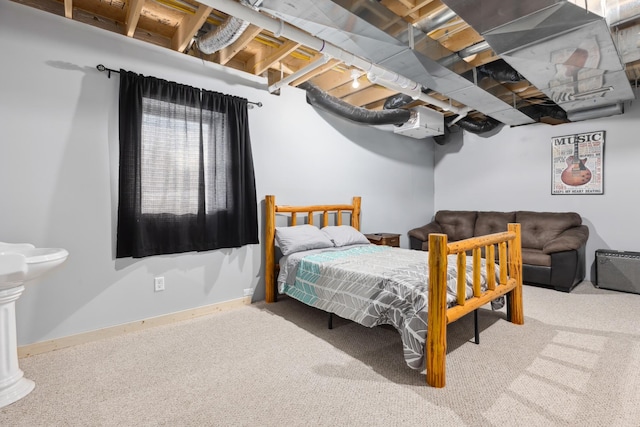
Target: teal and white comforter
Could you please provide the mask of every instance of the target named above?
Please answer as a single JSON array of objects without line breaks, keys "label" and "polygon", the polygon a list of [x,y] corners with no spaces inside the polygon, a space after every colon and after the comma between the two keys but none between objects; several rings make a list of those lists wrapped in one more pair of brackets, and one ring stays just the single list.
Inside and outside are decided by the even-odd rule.
[{"label": "teal and white comforter", "polygon": [[[338,315],[369,327],[385,324],[393,325],[401,335],[406,363],[413,369],[423,370],[425,366],[424,353],[427,326],[428,290],[428,252],[374,245],[356,245],[348,247],[306,251],[292,254],[281,259],[278,281],[280,291],[307,304]],[[452,306],[456,300],[457,277],[455,255],[450,255],[449,260],[447,305]],[[467,259],[467,298],[473,295],[471,257]],[[486,289],[486,278],[482,276],[482,288]]]}]

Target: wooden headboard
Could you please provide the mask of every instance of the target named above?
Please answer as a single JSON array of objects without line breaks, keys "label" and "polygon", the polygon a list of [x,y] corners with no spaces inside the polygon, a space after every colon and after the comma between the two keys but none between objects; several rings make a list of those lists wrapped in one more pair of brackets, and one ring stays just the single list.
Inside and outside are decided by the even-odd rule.
[{"label": "wooden headboard", "polygon": [[314,221],[314,214],[322,214],[322,222],[321,227],[329,225],[329,215],[335,213],[336,215],[335,225],[342,225],[343,218],[343,214],[350,214],[350,225],[359,230],[360,226],[361,197],[357,196],[353,197],[352,204],[326,205],[298,206],[275,205],[275,195],[267,195],[265,198],[265,208],[266,212],[265,227],[265,299],[268,303],[276,301],[277,289],[276,281],[275,240],[276,214],[282,214],[289,215],[290,219],[289,226],[293,226],[298,225],[298,213],[306,215],[307,223],[313,225]]}]

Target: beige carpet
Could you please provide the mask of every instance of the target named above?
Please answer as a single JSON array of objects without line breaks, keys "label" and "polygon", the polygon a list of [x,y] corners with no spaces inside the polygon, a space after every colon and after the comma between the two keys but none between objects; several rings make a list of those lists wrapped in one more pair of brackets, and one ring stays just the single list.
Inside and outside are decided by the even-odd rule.
[{"label": "beige carpet", "polygon": [[640,426],[640,295],[598,290],[586,281],[569,294],[528,286],[524,290],[525,325],[519,326],[506,322],[504,312],[480,311],[481,344],[473,344],[473,323],[470,315],[449,327],[446,389],[428,388],[424,375],[405,366],[398,334],[387,326],[369,329],[339,318],[334,320],[334,330],[327,330],[327,314],[285,297],[275,304],[260,304],[23,359],[19,362],[27,377],[37,382],[35,390],[23,399],[0,410],[0,426],[486,426]]}]

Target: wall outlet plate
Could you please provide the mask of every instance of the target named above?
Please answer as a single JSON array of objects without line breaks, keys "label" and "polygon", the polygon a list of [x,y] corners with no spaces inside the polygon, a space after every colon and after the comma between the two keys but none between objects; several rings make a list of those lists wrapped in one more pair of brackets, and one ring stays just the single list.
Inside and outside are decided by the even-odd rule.
[{"label": "wall outlet plate", "polygon": [[251,288],[247,288],[242,292],[244,292],[244,296],[246,297],[254,295],[253,294],[253,289]]},{"label": "wall outlet plate", "polygon": [[164,277],[155,277],[154,280],[154,289],[156,292],[165,290],[165,284]]}]

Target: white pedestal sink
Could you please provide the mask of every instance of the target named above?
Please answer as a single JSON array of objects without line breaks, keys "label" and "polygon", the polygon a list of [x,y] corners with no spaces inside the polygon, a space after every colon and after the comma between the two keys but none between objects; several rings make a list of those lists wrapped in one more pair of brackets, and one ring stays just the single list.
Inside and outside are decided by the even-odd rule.
[{"label": "white pedestal sink", "polygon": [[0,408],[15,402],[30,393],[35,386],[34,382],[24,377],[18,363],[15,303],[24,290],[24,283],[37,278],[64,262],[68,256],[68,252],[64,249],[52,248],[36,248],[30,244],[13,244],[0,242]]}]

